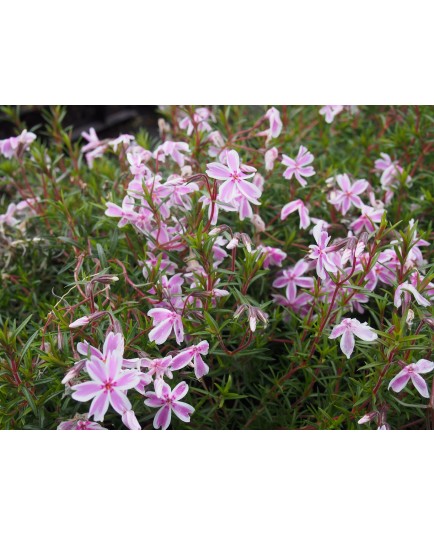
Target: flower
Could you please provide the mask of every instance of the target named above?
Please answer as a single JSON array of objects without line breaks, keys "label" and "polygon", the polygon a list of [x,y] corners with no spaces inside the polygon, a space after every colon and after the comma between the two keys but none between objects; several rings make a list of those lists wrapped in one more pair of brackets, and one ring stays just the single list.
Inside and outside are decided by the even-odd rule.
[{"label": "flower", "polygon": [[66,421],[62,422],[58,425],[57,430],[107,430],[107,428],[102,427],[99,423],[93,422],[88,420],[88,414],[79,415],[77,414],[73,419]]},{"label": "flower", "polygon": [[272,283],[275,288],[281,288],[286,287],[286,296],[290,303],[295,300],[297,292],[297,287],[308,288],[313,288],[314,284],[314,281],[312,277],[303,277],[303,275],[309,268],[309,264],[303,260],[301,260],[296,263],[294,267],[283,270],[282,274]]},{"label": "flower", "polygon": [[209,343],[206,341],[201,341],[200,343],[186,348],[180,352],[172,359],[171,370],[178,370],[183,368],[191,362],[194,361],[194,370],[197,379],[199,379],[209,372],[209,366],[205,364],[201,356],[202,355],[208,355]]},{"label": "flower", "polygon": [[327,232],[322,230],[322,224],[320,221],[313,229],[313,235],[318,245],[309,245],[310,251],[309,258],[317,260],[316,269],[318,276],[322,279],[326,279],[326,270],[332,273],[336,273],[338,269],[335,263],[329,256],[331,252],[331,248],[327,247],[330,237]]},{"label": "flower", "polygon": [[122,415],[122,421],[123,423],[128,429],[133,430],[141,430],[141,427],[139,423],[133,410],[129,410],[125,411]]},{"label": "flower", "polygon": [[280,249],[269,246],[259,245],[258,249],[264,256],[265,254],[265,259],[263,263],[263,268],[268,268],[271,266],[282,266],[282,262],[287,258],[287,254]]},{"label": "flower", "polygon": [[132,407],[125,393],[127,390],[135,387],[140,380],[135,370],[129,371],[122,370],[122,355],[115,351],[109,353],[105,362],[98,358],[92,357],[86,364],[86,370],[92,380],[70,387],[73,391],[72,398],[80,402],[86,402],[93,399],[89,410],[89,417],[93,416],[95,421],[102,421],[110,404],[121,416],[126,411],[131,410]]},{"label": "flower", "polygon": [[153,328],[149,334],[149,341],[154,341],[158,345],[163,344],[168,338],[173,330],[178,344],[182,343],[184,339],[184,332],[181,315],[173,311],[163,308],[155,308],[150,310],[147,314],[149,316],[153,319]]},{"label": "flower", "polygon": [[365,191],[369,184],[366,180],[362,179],[356,181],[352,184],[347,174],[343,174],[336,177],[337,182],[341,189],[334,192],[334,196],[330,199],[330,203],[337,206],[338,210],[340,210],[344,216],[352,205],[362,209],[363,203],[358,195]]},{"label": "flower", "polygon": [[364,205],[361,208],[361,215],[354,221],[350,224],[350,228],[357,233],[361,231],[364,227],[368,232],[373,232],[375,229],[374,223],[380,223],[385,210],[371,207],[372,206]]},{"label": "flower", "polygon": [[280,112],[276,108],[272,107],[266,112],[265,117],[270,121],[270,128],[260,133],[260,135],[267,136],[266,143],[270,142],[272,138],[276,138],[280,135],[282,128],[282,122],[280,118]]},{"label": "flower", "polygon": [[287,204],[282,208],[281,215],[282,220],[287,219],[288,215],[298,210],[299,215],[300,219],[300,228],[305,229],[309,227],[310,223],[309,212],[303,201],[298,199]]},{"label": "flower", "polygon": [[133,135],[125,134],[121,134],[115,139],[109,142],[108,144],[113,147],[113,151],[117,153],[118,146],[121,144],[126,146],[127,148],[131,143],[134,139],[135,139]]},{"label": "flower", "polygon": [[[422,296],[412,284],[408,283],[401,283],[396,289],[394,296],[394,304],[396,308],[400,307],[402,303],[402,296],[403,292],[411,293],[414,297],[419,305],[424,306],[429,306],[430,302]],[[409,301],[409,296],[405,296],[404,299],[405,301]]]},{"label": "flower", "polygon": [[182,422],[190,422],[190,415],[194,412],[194,408],[189,404],[178,401],[184,398],[188,391],[188,385],[184,382],[180,382],[173,390],[165,383],[163,387],[161,396],[157,396],[156,393],[150,391],[144,394],[147,398],[145,401],[145,405],[155,408],[160,408],[154,418],[153,425],[155,429],[161,429],[166,430],[170,424],[172,411]]},{"label": "flower", "polygon": [[185,162],[185,156],[182,152],[190,152],[188,144],[184,142],[166,141],[155,150],[153,154],[154,158],[160,161],[164,162],[166,156],[170,156],[180,167],[183,167]]},{"label": "flower", "polygon": [[389,155],[385,153],[380,153],[381,157],[375,161],[375,170],[381,172],[381,176],[380,181],[383,189],[387,190],[392,183],[402,174],[403,168],[399,165],[397,160],[393,162]]},{"label": "flower", "polygon": [[179,121],[179,128],[187,130],[187,135],[190,136],[194,129],[194,125],[196,124],[198,131],[203,131],[210,132],[212,129],[208,122],[210,120],[215,122],[215,117],[209,109],[205,107],[195,109],[193,114],[193,118],[186,116]]},{"label": "flower", "polygon": [[305,186],[308,182],[302,177],[310,177],[316,174],[315,173],[313,166],[307,165],[313,163],[314,157],[305,146],[300,146],[297,156],[294,160],[286,155],[282,155],[282,162],[287,168],[283,174],[284,178],[290,180],[294,175],[301,186]]},{"label": "flower", "polygon": [[220,187],[219,192],[219,196],[222,202],[229,203],[239,195],[246,198],[249,202],[259,205],[260,203],[256,200],[262,195],[257,186],[246,181],[253,176],[257,169],[250,166],[240,166],[240,161],[238,153],[234,150],[230,150],[227,155],[227,166],[220,163],[213,163],[207,164],[207,173],[209,177],[219,180],[225,181]]},{"label": "flower", "polygon": [[271,148],[265,152],[265,168],[268,172],[269,171],[273,170],[275,161],[278,157],[278,149],[274,147]]},{"label": "flower", "polygon": [[366,322],[360,323],[357,319],[351,318],[344,318],[340,324],[336,325],[333,329],[329,339],[335,339],[338,337],[342,336],[340,343],[341,350],[349,360],[354,349],[355,341],[354,335],[365,341],[373,341],[378,338],[377,334],[368,326]]},{"label": "flower", "polygon": [[0,153],[4,156],[9,159],[13,157],[17,157],[23,153],[37,137],[34,133],[28,132],[24,129],[19,136],[13,137],[7,138],[9,139],[0,140]]},{"label": "flower", "polygon": [[[148,369],[148,373],[146,374],[144,379],[145,381],[143,387],[150,383],[149,378],[150,376],[151,382],[154,375],[154,386],[155,392],[157,396],[161,396],[163,386],[165,383],[163,378],[166,376],[170,379],[174,378],[173,377],[171,366],[172,360],[171,356],[167,356],[164,358],[157,358],[153,359],[147,358],[142,358],[141,362],[141,366]],[[144,394],[143,388],[138,391]]]},{"label": "flower", "polygon": [[319,112],[321,116],[322,115],[325,116],[325,121],[330,124],[332,123],[336,115],[337,115],[343,111],[344,107],[343,105],[326,105],[321,108]]},{"label": "flower", "polygon": [[398,393],[404,389],[410,379],[414,386],[422,397],[429,398],[428,388],[425,380],[419,375],[433,371],[434,369],[434,363],[425,359],[420,359],[417,363],[411,364],[404,367],[402,371],[395,376],[390,382],[388,388]]}]

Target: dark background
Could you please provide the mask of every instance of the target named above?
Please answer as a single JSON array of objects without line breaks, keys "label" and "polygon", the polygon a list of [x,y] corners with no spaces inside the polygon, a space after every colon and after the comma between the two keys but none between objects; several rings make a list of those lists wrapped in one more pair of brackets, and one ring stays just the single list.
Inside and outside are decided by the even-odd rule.
[{"label": "dark background", "polygon": [[[143,128],[147,130],[155,137],[158,133],[158,109],[156,105],[90,105],[84,106],[66,105],[67,112],[63,125],[73,127],[73,141],[80,137],[80,133],[84,130],[88,131],[90,127],[94,127],[99,137],[115,137],[122,133],[128,133]],[[20,116],[29,130],[36,126],[45,123],[40,112],[49,106],[35,105],[27,105],[20,108]],[[13,126],[0,111],[0,140],[15,135],[16,131]],[[39,129],[38,136],[43,136],[43,129]]]}]

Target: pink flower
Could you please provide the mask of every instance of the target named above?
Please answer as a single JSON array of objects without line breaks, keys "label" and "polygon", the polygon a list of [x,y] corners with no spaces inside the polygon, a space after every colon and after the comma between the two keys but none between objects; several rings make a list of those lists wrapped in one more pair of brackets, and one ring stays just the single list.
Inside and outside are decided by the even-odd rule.
[{"label": "pink flower", "polygon": [[[403,283],[397,286],[394,296],[394,304],[396,308],[401,307],[402,303],[402,296],[403,292],[414,294],[413,295],[417,303],[422,306],[430,306],[430,302],[422,296],[412,284],[408,283]],[[409,297],[407,294],[404,298],[404,301],[409,302]]]},{"label": "pink flower", "polygon": [[282,220],[286,219],[290,214],[298,210],[299,215],[300,219],[300,228],[305,229],[309,227],[310,223],[309,212],[306,206],[302,200],[298,199],[287,204],[282,208],[281,215]]},{"label": "pink flower", "polygon": [[230,203],[239,195],[246,198],[249,201],[255,204],[260,204],[257,200],[261,195],[260,190],[253,184],[246,181],[255,175],[256,169],[249,166],[240,166],[240,161],[238,153],[232,149],[227,155],[227,166],[220,163],[215,163],[207,164],[207,173],[209,177],[224,181],[219,190],[219,196],[221,200],[226,203]]},{"label": "pink flower", "polygon": [[180,167],[183,167],[185,162],[185,156],[182,152],[191,152],[187,143],[183,142],[166,141],[155,150],[153,154],[154,158],[160,161],[164,162],[166,156],[170,156]]},{"label": "pink flower", "polygon": [[108,144],[113,147],[114,152],[117,152],[117,149],[120,144],[125,145],[127,148],[131,143],[135,139],[133,135],[125,134],[121,134],[115,139],[109,142]]},{"label": "pink flower", "polygon": [[334,191],[334,197],[330,199],[330,203],[337,206],[338,210],[340,210],[344,216],[352,205],[362,209],[363,203],[359,196],[363,192],[364,192],[369,185],[367,181],[363,179],[359,180],[352,184],[347,174],[337,175],[336,181],[342,190]]},{"label": "pink flower", "polygon": [[100,359],[93,357],[86,362],[86,370],[92,380],[70,387],[74,391],[72,398],[80,402],[86,402],[93,399],[89,410],[89,416],[94,416],[95,421],[102,421],[110,404],[121,416],[126,411],[131,410],[131,404],[125,394],[126,391],[136,386],[139,381],[136,371],[128,371],[122,370],[122,355],[116,352],[110,352],[105,362]]},{"label": "pink flower", "polygon": [[285,155],[282,156],[282,162],[287,168],[283,174],[284,178],[290,180],[294,175],[301,186],[305,186],[308,182],[302,177],[310,177],[316,174],[315,173],[313,166],[308,165],[314,161],[314,157],[305,146],[300,146],[299,151],[295,160]]},{"label": "pink flower", "polygon": [[355,341],[354,335],[365,341],[373,341],[378,338],[377,334],[368,326],[366,322],[361,323],[356,319],[344,318],[341,323],[334,327],[329,338],[332,339],[342,336],[340,343],[341,350],[349,360],[354,349]]},{"label": "pink flower", "polygon": [[398,163],[398,161],[393,161],[389,155],[385,153],[380,153],[382,157],[375,161],[375,169],[382,173],[380,179],[383,189],[387,189],[402,173],[403,169]]},{"label": "pink flower", "polygon": [[84,153],[91,151],[95,149],[102,143],[99,139],[97,134],[94,128],[90,128],[89,133],[84,132],[86,131],[81,132],[81,135],[88,143],[81,148],[81,152]]},{"label": "pink flower", "polygon": [[325,120],[328,124],[332,123],[336,115],[337,115],[343,111],[344,107],[343,105],[326,105],[321,108],[319,112],[320,114],[325,116]]},{"label": "pink flower", "polygon": [[278,152],[277,148],[273,147],[266,151],[265,156],[265,168],[268,172],[274,169],[274,165],[275,161],[278,157]]},{"label": "pink flower", "polygon": [[208,355],[209,343],[206,341],[202,341],[197,344],[184,349],[175,356],[172,361],[171,368],[173,370],[178,370],[184,367],[193,361],[194,361],[194,370],[197,379],[199,379],[209,372],[209,366],[205,364],[201,356],[202,355]]},{"label": "pink flower", "polygon": [[414,386],[422,397],[429,398],[428,388],[425,380],[419,375],[433,371],[434,369],[434,363],[425,359],[421,359],[416,363],[405,366],[402,371],[395,376],[391,381],[388,388],[398,393],[404,389],[410,379]]},{"label": "pink flower", "polygon": [[210,132],[212,129],[208,122],[210,120],[215,122],[215,118],[209,109],[205,107],[201,107],[196,109],[193,115],[193,120],[188,116],[186,116],[179,121],[179,128],[187,130],[187,135],[190,136],[194,129],[194,124],[196,124],[198,131],[203,131]]},{"label": "pink flower", "polygon": [[7,139],[0,140],[0,153],[4,156],[9,159],[13,157],[16,157],[23,153],[37,137],[34,133],[28,132],[24,129],[19,136],[15,137],[11,137]]},{"label": "pink flower", "polygon": [[[157,396],[161,396],[163,385],[165,384],[164,380],[164,376],[166,376],[170,379],[174,378],[171,370],[172,358],[171,356],[167,356],[164,358],[157,358],[153,359],[147,358],[142,358],[141,362],[141,366],[148,369],[148,373],[147,374],[150,378],[154,377],[154,388]],[[150,383],[146,377],[146,385]],[[143,390],[140,391],[143,395],[144,394]]]},{"label": "pink flower", "polygon": [[87,415],[81,415],[79,419],[78,416],[71,420],[61,422],[57,428],[57,430],[107,430],[107,428],[102,427],[100,424],[87,420]]},{"label": "pink flower", "polygon": [[333,259],[329,256],[331,252],[331,248],[327,246],[331,238],[326,231],[322,231],[322,223],[320,222],[313,228],[313,235],[318,245],[309,245],[310,251],[309,258],[317,260],[316,269],[318,276],[322,279],[326,279],[326,270],[332,273],[336,273],[338,269]]},{"label": "pink flower", "polygon": [[166,430],[170,424],[172,411],[182,422],[190,422],[190,415],[194,412],[194,408],[190,405],[183,402],[178,402],[188,393],[188,385],[184,382],[180,382],[172,391],[167,384],[164,384],[161,396],[157,396],[155,392],[148,392],[144,395],[147,397],[145,404],[150,407],[156,408],[160,408],[156,414],[153,423],[154,428]]},{"label": "pink flower", "polygon": [[293,268],[285,269],[279,277],[278,276],[272,285],[276,288],[281,288],[286,287],[286,296],[290,303],[295,300],[297,292],[297,287],[309,288],[313,288],[314,284],[314,281],[312,277],[303,277],[303,275],[309,268],[309,264],[303,260],[299,260]]},{"label": "pink flower", "polygon": [[266,144],[270,142],[272,138],[276,138],[280,135],[282,128],[282,122],[280,118],[280,112],[276,108],[272,107],[266,112],[265,117],[270,121],[270,128],[260,133],[260,135],[267,136]]},{"label": "pink flower", "polygon": [[280,249],[269,246],[263,246],[261,245],[257,248],[266,256],[263,265],[264,268],[268,268],[271,266],[282,266],[282,262],[287,258],[287,254]]},{"label": "pink flower", "polygon": [[19,220],[14,217],[17,207],[15,203],[10,203],[7,209],[5,214],[0,215],[0,225],[4,225],[5,224],[12,227],[18,224]]},{"label": "pink flower", "polygon": [[162,308],[155,308],[150,310],[147,314],[149,316],[153,319],[153,328],[149,334],[149,341],[154,341],[158,345],[163,344],[168,338],[173,330],[176,338],[177,344],[181,344],[184,339],[184,332],[181,315],[168,309]]},{"label": "pink flower", "polygon": [[377,209],[367,205],[363,205],[361,208],[361,215],[354,221],[350,225],[351,229],[352,229],[357,233],[361,232],[364,227],[368,232],[373,232],[375,229],[374,223],[380,223],[383,215],[385,211],[384,209]]}]

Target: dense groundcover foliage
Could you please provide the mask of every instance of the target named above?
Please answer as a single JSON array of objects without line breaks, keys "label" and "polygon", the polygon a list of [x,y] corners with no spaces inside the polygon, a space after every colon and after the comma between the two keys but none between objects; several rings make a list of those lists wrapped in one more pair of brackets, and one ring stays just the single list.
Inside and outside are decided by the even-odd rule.
[{"label": "dense groundcover foliage", "polygon": [[159,138],[154,140],[147,132],[128,132],[115,139],[100,139],[93,128],[74,144],[61,107],[46,109],[45,124],[28,133],[17,108],[2,108],[16,127],[16,136],[0,141],[0,429],[77,429],[254,429],[365,429],[432,428],[434,421],[433,301],[434,295],[432,252],[434,113],[432,107],[296,106],[256,107],[229,106],[213,107],[160,107]]}]

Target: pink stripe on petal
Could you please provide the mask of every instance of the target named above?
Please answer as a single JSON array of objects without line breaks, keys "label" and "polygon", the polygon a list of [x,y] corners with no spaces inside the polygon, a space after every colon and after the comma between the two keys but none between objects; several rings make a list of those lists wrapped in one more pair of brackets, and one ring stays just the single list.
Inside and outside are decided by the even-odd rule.
[{"label": "pink stripe on petal", "polygon": [[187,393],[189,388],[186,382],[181,382],[173,389],[172,394],[172,399],[179,400],[183,398]]},{"label": "pink stripe on petal", "polygon": [[233,200],[237,193],[237,189],[235,184],[233,180],[229,180],[225,182],[220,186],[219,193],[220,199],[224,202],[228,203]]},{"label": "pink stripe on petal", "polygon": [[87,341],[83,341],[83,342],[77,344],[77,351],[81,354],[87,356],[93,356],[103,360],[103,356],[101,352],[96,348],[90,345]]},{"label": "pink stripe on petal", "polygon": [[135,387],[139,383],[140,379],[136,371],[129,371],[127,372],[121,371],[116,380],[116,388],[122,389],[124,391]]},{"label": "pink stripe on petal", "polygon": [[227,162],[228,166],[232,172],[238,172],[240,163],[238,153],[234,150],[230,150],[227,154]]},{"label": "pink stripe on petal", "polygon": [[158,325],[151,330],[149,334],[149,339],[152,343],[153,340],[158,345],[164,343],[170,335],[172,330],[173,325],[172,318],[168,318]]},{"label": "pink stripe on petal", "polygon": [[395,376],[390,382],[388,388],[398,393],[398,392],[402,391],[407,384],[410,378],[410,375],[405,368],[400,373]]},{"label": "pink stripe on petal", "polygon": [[431,372],[434,368],[434,362],[425,359],[421,359],[414,365],[413,366],[413,370],[418,373],[426,373]]},{"label": "pink stripe on petal", "polygon": [[120,391],[115,389],[110,392],[110,401],[111,405],[115,411],[121,415],[126,411],[131,410],[132,406],[126,395]]},{"label": "pink stripe on petal", "polygon": [[170,408],[167,404],[165,405],[159,409],[154,418],[153,425],[155,429],[159,429],[160,428],[164,430],[167,429],[170,424],[171,420],[171,412]]},{"label": "pink stripe on petal", "polygon": [[348,359],[350,358],[352,353],[353,353],[355,342],[353,333],[349,331],[345,331],[341,339],[340,346],[343,353],[345,354]]},{"label": "pink stripe on petal", "polygon": [[183,351],[173,358],[171,366],[172,371],[173,370],[178,370],[186,366],[191,361],[193,357],[193,353],[189,350],[185,351]]},{"label": "pink stripe on petal", "polygon": [[99,383],[104,383],[107,378],[106,368],[104,362],[97,358],[93,358],[86,362],[86,369],[90,377],[95,381]]},{"label": "pink stripe on petal", "polygon": [[97,382],[92,381],[88,381],[83,383],[72,386],[72,390],[75,391],[71,395],[73,399],[81,402],[85,402],[90,400],[90,399],[95,397],[101,390],[101,385]]},{"label": "pink stripe on petal", "polygon": [[103,421],[106,412],[109,406],[110,401],[108,392],[104,389],[99,395],[95,397],[90,407],[89,412],[89,417],[93,416],[95,421]]},{"label": "pink stripe on petal", "polygon": [[145,393],[146,398],[144,402],[145,405],[149,407],[154,407],[154,408],[163,406],[164,405],[164,401],[153,392],[149,391]]},{"label": "pink stripe on petal", "polygon": [[422,396],[426,398],[429,398],[429,393],[427,385],[425,380],[419,374],[415,373],[414,372],[411,376],[411,380],[414,386],[420,394]]},{"label": "pink stripe on petal", "polygon": [[194,368],[196,377],[198,380],[209,372],[209,365],[205,364],[202,358],[198,353],[195,358]]},{"label": "pink stripe on petal", "polygon": [[190,415],[194,412],[194,408],[190,405],[186,403],[180,402],[174,402],[172,405],[172,409],[175,414],[181,421],[186,422],[190,422]]}]

